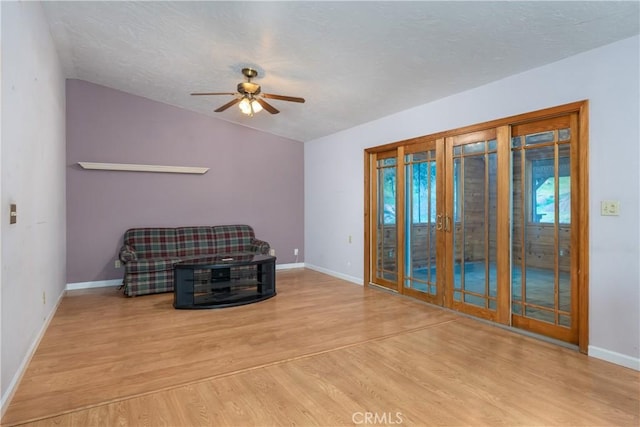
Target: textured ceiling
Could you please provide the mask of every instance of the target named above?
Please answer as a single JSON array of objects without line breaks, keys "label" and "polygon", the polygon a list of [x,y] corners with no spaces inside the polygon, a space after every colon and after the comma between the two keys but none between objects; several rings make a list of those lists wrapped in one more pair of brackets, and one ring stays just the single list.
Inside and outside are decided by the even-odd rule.
[{"label": "textured ceiling", "polygon": [[[639,3],[602,1],[536,2],[94,2],[43,2],[67,77],[77,78],[300,141],[308,141],[462,91],[628,37],[639,34]],[[191,97],[189,92],[233,92],[243,77],[240,70],[249,65],[261,73],[256,80],[265,92],[306,98],[306,104],[270,101],[281,113],[273,116],[264,111],[249,119],[235,106],[219,114],[212,111],[231,100],[231,96]]]}]

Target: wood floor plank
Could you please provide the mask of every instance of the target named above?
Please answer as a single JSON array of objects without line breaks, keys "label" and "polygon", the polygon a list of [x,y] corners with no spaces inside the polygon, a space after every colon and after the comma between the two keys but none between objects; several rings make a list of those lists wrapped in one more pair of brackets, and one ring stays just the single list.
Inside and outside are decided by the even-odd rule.
[{"label": "wood floor plank", "polygon": [[[639,425],[640,373],[588,357],[579,353],[383,291],[364,288],[308,270],[278,272],[278,297],[254,305],[223,310],[173,311],[163,295],[125,299],[102,290],[74,293],[64,299],[33,359],[3,421],[3,425],[22,423],[35,426],[161,426],[256,426],[285,425],[334,426],[362,424],[367,416],[378,424],[427,425]],[[101,314],[86,313],[94,306]]]}]

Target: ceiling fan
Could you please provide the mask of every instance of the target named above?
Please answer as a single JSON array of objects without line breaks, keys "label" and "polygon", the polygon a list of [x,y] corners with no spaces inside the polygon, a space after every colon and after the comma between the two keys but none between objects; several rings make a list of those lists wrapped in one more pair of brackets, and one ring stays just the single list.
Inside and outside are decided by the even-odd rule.
[{"label": "ceiling fan", "polygon": [[257,77],[258,73],[255,69],[247,68],[242,68],[242,74],[247,78],[247,82],[242,82],[237,85],[237,92],[226,92],[218,93],[214,92],[198,93],[190,93],[195,96],[208,95],[236,95],[235,99],[219,107],[215,112],[222,112],[234,105],[239,103],[240,110],[251,117],[263,109],[272,114],[278,114],[279,110],[266,102],[264,98],[285,101],[302,103],[306,102],[304,98],[270,94],[261,92],[261,85],[251,82],[251,79]]}]

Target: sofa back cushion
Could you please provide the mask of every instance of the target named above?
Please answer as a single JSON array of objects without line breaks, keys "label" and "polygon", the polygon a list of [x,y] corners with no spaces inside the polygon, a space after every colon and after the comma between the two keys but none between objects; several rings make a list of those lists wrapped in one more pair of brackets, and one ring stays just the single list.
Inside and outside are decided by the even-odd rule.
[{"label": "sofa back cushion", "polygon": [[155,228],[150,227],[146,228],[134,228],[126,231],[124,237],[124,244],[129,246],[135,251],[138,258],[150,258],[173,257],[177,256],[177,251],[174,228]]},{"label": "sofa back cushion", "polygon": [[254,231],[249,225],[224,225],[222,226],[216,226],[212,227],[212,230],[216,247],[216,253],[220,254],[229,253],[250,252],[252,249],[252,242],[255,236]]},{"label": "sofa back cushion", "polygon": [[194,226],[192,227],[180,227],[175,229],[175,235],[177,247],[177,253],[180,258],[204,255],[216,254],[216,246],[212,227],[208,226]]}]

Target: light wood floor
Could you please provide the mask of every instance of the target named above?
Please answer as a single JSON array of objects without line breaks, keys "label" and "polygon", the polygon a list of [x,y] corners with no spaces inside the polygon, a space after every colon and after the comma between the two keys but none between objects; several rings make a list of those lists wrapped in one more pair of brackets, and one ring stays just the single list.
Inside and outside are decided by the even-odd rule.
[{"label": "light wood floor", "polygon": [[277,272],[278,296],[256,304],[217,310],[173,310],[171,294],[126,298],[113,288],[69,292],[61,303],[24,376],[2,421],[4,425],[26,424],[38,426],[173,426],[368,425],[440,425],[639,425],[640,373],[574,352],[380,290],[365,288],[312,271],[303,269]]}]

